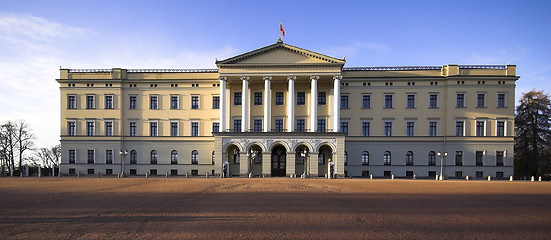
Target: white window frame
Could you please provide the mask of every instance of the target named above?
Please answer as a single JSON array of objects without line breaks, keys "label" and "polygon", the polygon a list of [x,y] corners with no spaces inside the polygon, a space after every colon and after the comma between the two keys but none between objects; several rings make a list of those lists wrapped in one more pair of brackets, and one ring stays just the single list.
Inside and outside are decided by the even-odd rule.
[{"label": "white window frame", "polygon": [[[463,119],[456,119],[455,121],[456,123],[454,127],[454,133],[458,132],[457,131],[457,122],[462,122],[462,135],[460,136],[466,136],[466,121]],[[456,134],[453,135],[457,136]]]},{"label": "white window frame", "polygon": [[[194,95],[190,95],[191,106],[190,107],[191,110],[196,110],[201,109],[200,106],[201,106],[200,104],[201,100],[200,99],[200,95],[198,94],[192,94]],[[193,98],[196,97],[197,97],[197,108],[194,108],[193,102]]]},{"label": "white window frame", "polygon": [[[67,135],[69,136],[77,136],[77,121],[75,120],[68,120],[67,123]],[[72,135],[71,134],[70,123],[74,123],[74,134]]]},{"label": "white window frame", "polygon": [[[394,135],[394,129],[393,124],[394,126],[393,122],[395,121],[391,120],[384,120],[383,118],[383,132],[382,136],[387,137],[395,136]],[[386,135],[385,133],[386,133],[385,129],[387,121],[389,124],[390,122],[390,135]]]},{"label": "white window frame", "polygon": [[[416,105],[417,101],[417,93],[413,93],[410,92],[406,93],[406,109],[415,109],[417,108],[417,103]],[[409,100],[408,97],[409,95],[413,95],[413,106],[411,107],[412,108],[408,107]]]},{"label": "white window frame", "polygon": [[216,131],[213,130],[215,130],[214,128],[214,124],[217,123],[218,123],[218,131],[216,132],[220,132],[220,125],[219,121],[212,121],[211,124],[211,133]]},{"label": "white window frame", "polygon": [[[129,103],[128,108],[130,110],[134,110],[138,109],[139,105],[138,104],[138,95],[134,94],[130,94],[132,95],[128,95],[128,105]],[[132,103],[131,98],[134,97],[135,97],[136,101],[135,102],[135,106],[136,107],[132,108],[131,101]]]},{"label": "white window frame", "polygon": [[[467,92],[456,92],[455,105],[456,108],[466,108],[467,106]],[[458,106],[457,103],[457,96],[460,94],[464,95],[463,96],[463,106]]]},{"label": "white window frame", "polygon": [[[174,137],[179,136],[180,136],[180,126],[179,121],[170,121],[170,136]],[[172,129],[174,122],[176,125],[176,135],[173,135],[173,129]]]},{"label": "white window frame", "polygon": [[483,122],[484,126],[483,127],[483,132],[482,136],[480,136],[478,137],[482,137],[487,136],[487,119],[475,119],[475,136],[478,136],[476,133],[477,129],[477,126],[476,126],[478,122]]},{"label": "white window frame", "polygon": [[[432,137],[436,137],[439,136],[439,120],[433,119],[429,119],[428,122],[428,133],[427,131],[428,136]],[[434,122],[436,123],[435,130],[435,135],[430,135],[430,125],[433,121]]]},{"label": "white window frame", "polygon": [[[96,130],[96,123],[95,125],[96,121],[94,120],[86,120],[86,127],[85,132],[86,130],[86,136],[95,136]],[[88,125],[89,123],[93,123],[92,129],[92,133],[90,135],[89,132]]]},{"label": "white window frame", "polygon": [[[77,109],[77,95],[75,94],[68,94],[67,97],[67,109]],[[74,106],[72,106],[70,105],[71,101],[69,100],[71,96],[72,97],[74,98]]]},{"label": "white window frame", "polygon": [[115,164],[115,151],[114,149],[105,149],[105,156],[104,154],[105,160],[105,164],[108,164],[107,161],[107,155],[108,157],[107,152],[110,150],[111,150],[111,162],[110,164]]},{"label": "white window frame", "polygon": [[[157,120],[149,120],[149,136],[154,137],[160,136],[159,135],[159,128],[160,130],[159,121]],[[152,129],[152,124],[156,124],[156,127],[155,134],[153,134]]]},{"label": "white window frame", "polygon": [[[428,103],[429,109],[439,109],[440,105],[439,107],[440,93],[438,92],[429,92],[429,105]],[[436,95],[436,105],[435,107],[431,107],[430,102],[431,101],[430,96],[432,95]]]},{"label": "white window frame", "polygon": [[[115,109],[115,107],[114,100],[115,102],[114,96],[113,94],[105,94],[104,97],[104,109]],[[111,97],[111,108],[107,108],[107,98],[110,97]]]},{"label": "white window frame", "polygon": [[[372,135],[371,133],[372,129],[372,121],[370,120],[362,119],[361,132],[361,136],[366,137],[368,137]],[[369,123],[369,128],[367,134],[368,134],[367,136],[365,135],[364,134],[363,126],[365,122]]]},{"label": "white window frame", "polygon": [[[507,100],[508,96],[507,92],[497,92],[496,97],[496,107],[499,108],[506,108],[508,107]],[[499,95],[502,94],[504,95],[504,102],[502,107],[499,107],[498,102],[499,104]]]},{"label": "white window frame", "polygon": [[[170,108],[168,109],[172,110],[176,110],[180,109],[180,96],[177,94],[171,94],[169,95],[170,99]],[[172,98],[175,97],[176,97],[176,108],[173,108],[172,102]]]},{"label": "white window frame", "polygon": [[[96,104],[97,106],[96,99],[96,95],[94,94],[86,94],[85,97],[85,109],[96,109]],[[92,104],[89,108],[88,101],[88,97],[92,97]]]},{"label": "white window frame", "polygon": [[[416,136],[416,120],[406,119],[406,126],[405,133],[407,134],[404,134],[408,137],[412,137]],[[408,131],[407,128],[408,128],[407,124],[411,122],[412,124],[413,122],[413,132],[412,136],[410,136],[408,135]]]},{"label": "white window frame", "polygon": [[[152,110],[158,110],[160,109],[159,106],[160,99],[158,94],[150,94],[149,97],[149,109]],[[153,97],[157,98],[156,99],[156,104],[155,108],[153,108],[152,101]]]},{"label": "white window frame", "polygon": [[[114,132],[114,121],[112,120],[105,120],[104,123],[104,130],[105,136],[113,136]],[[109,123],[111,123],[111,134],[108,134],[108,130],[107,125]]]},{"label": "white window frame", "polygon": [[[200,136],[200,123],[197,119],[197,121],[195,120],[193,121],[191,121],[190,124],[190,136]],[[194,130],[193,125],[195,123],[197,123],[197,135],[194,135],[193,132],[193,128]]]},{"label": "white window frame", "polygon": [[[479,108],[486,108],[487,106],[487,92],[477,92],[476,95],[476,107]],[[484,99],[483,106],[478,106],[478,97],[480,94],[484,95]]]},{"label": "white window frame", "polygon": [[[138,121],[129,121],[129,136],[137,136],[139,135],[139,131],[138,127],[139,129]],[[136,124],[136,128],[135,135],[132,135],[132,126],[131,128],[132,123],[135,123]]]}]

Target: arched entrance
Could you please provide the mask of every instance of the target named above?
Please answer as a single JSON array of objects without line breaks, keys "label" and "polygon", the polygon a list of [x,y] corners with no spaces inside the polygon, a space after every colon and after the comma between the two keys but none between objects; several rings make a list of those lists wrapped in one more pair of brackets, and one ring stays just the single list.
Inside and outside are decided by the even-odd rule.
[{"label": "arched entrance", "polygon": [[253,176],[257,176],[261,175],[262,171],[262,148],[258,145],[255,144],[250,147],[249,152],[249,166],[250,172]]},{"label": "arched entrance", "polygon": [[234,176],[239,176],[240,172],[240,152],[239,148],[235,145],[229,145],[227,149],[226,154],[226,158],[225,158],[229,164],[227,166],[229,174],[228,178],[229,177]]},{"label": "arched entrance", "polygon": [[324,145],[319,148],[319,152],[317,157],[318,159],[318,175],[320,176],[324,176],[328,174],[328,170],[329,162],[332,161],[333,157],[333,152],[331,147],[327,145]]},{"label": "arched entrance", "polygon": [[286,148],[280,145],[277,146],[272,149],[271,162],[271,176],[274,177],[282,176],[286,176]]},{"label": "arched entrance", "polygon": [[301,144],[296,148],[295,153],[296,151],[295,160],[295,174],[298,176],[305,174],[303,175],[309,175],[308,170],[309,152],[309,148],[305,145]]}]

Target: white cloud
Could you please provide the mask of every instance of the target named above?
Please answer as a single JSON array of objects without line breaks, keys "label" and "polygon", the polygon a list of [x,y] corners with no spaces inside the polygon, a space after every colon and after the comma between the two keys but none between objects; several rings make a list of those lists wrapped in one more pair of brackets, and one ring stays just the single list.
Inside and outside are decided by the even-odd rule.
[{"label": "white cloud", "polygon": [[51,22],[46,19],[25,14],[0,14],[0,35],[16,38],[30,38],[34,40],[50,41],[56,38],[65,38],[85,35],[88,31],[88,29],[63,25],[59,23]]}]

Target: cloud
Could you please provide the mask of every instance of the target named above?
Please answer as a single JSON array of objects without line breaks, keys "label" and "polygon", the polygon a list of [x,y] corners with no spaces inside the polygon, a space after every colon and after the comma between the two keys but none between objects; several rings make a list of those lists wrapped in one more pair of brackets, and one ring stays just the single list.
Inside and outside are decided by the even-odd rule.
[{"label": "cloud", "polygon": [[49,21],[45,19],[26,14],[4,14],[0,13],[0,35],[16,38],[29,38],[35,40],[46,41],[50,41],[56,38],[65,38],[69,37],[82,36],[86,35],[89,30],[85,28],[76,27],[63,25],[59,23]]}]

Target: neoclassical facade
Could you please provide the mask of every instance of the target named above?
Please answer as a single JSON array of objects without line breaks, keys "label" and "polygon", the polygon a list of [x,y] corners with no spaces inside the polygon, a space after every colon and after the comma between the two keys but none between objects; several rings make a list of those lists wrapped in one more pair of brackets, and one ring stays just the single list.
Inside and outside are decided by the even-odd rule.
[{"label": "neoclassical facade", "polygon": [[217,62],[216,69],[60,69],[61,114],[62,174],[75,174],[179,175],[274,176],[299,176],[408,177],[434,177],[442,173],[447,177],[507,177],[513,174],[514,108],[516,72],[515,65],[460,65],[388,67],[344,67],[346,61],[285,44],[280,39],[274,44]]}]

